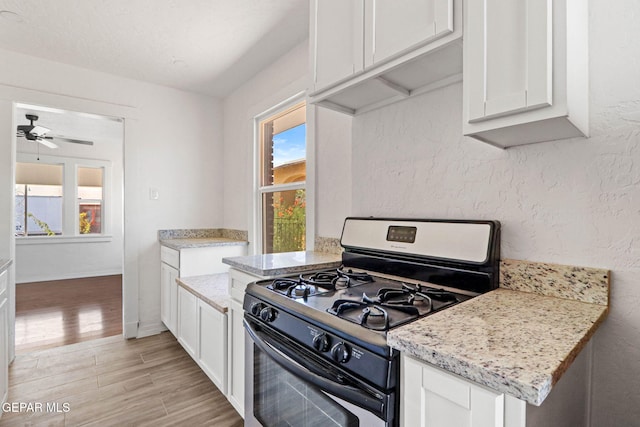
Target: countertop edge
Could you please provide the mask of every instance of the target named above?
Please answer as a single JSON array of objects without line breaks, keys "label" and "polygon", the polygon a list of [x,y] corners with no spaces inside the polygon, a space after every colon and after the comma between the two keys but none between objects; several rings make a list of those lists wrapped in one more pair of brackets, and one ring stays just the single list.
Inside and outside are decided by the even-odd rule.
[{"label": "countertop edge", "polygon": [[[164,246],[173,249],[178,250],[192,248],[199,248],[223,246],[247,246],[249,241],[223,239],[221,238],[211,238],[210,241],[206,242],[201,238],[197,238],[192,242],[184,242],[190,239],[163,239],[159,240],[161,246]],[[176,242],[178,240],[181,242]]]},{"label": "countertop edge", "polygon": [[[209,305],[221,313],[226,314],[228,310],[228,305],[226,306],[222,305],[218,302],[203,294],[199,292],[190,285],[184,280],[189,280],[189,277],[183,278],[178,277],[176,280],[177,284],[186,290],[202,300]],[[209,276],[214,276],[223,275],[228,277],[228,273],[217,273],[219,274],[206,275]],[[230,295],[228,295],[228,300],[230,300]],[[198,277],[205,277],[203,276],[195,276]]]},{"label": "countertop edge", "polygon": [[265,277],[293,274],[307,272],[313,270],[317,270],[333,268],[337,268],[342,263],[337,261],[331,262],[307,264],[298,266],[284,267],[268,269],[261,269],[241,263],[230,261],[223,258],[222,262],[232,267],[245,272],[260,276],[267,276]]}]

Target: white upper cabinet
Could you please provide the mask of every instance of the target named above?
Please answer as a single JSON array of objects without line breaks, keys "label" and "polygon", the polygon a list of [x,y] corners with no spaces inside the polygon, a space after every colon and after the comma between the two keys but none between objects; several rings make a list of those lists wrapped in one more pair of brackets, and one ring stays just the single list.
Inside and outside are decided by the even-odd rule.
[{"label": "white upper cabinet", "polygon": [[400,3],[392,0],[311,0],[311,30],[310,35],[312,76],[310,102],[353,115],[367,111],[458,81],[462,78],[462,0],[404,0]]},{"label": "white upper cabinet", "polygon": [[312,49],[313,79],[313,87],[316,91],[353,75],[363,69],[363,30],[364,0],[316,0],[311,3],[314,10],[310,24],[314,42]]},{"label": "white upper cabinet", "polygon": [[453,0],[404,0],[400,3],[396,0],[367,0],[365,22],[370,26],[366,28],[365,65],[369,66],[379,63],[405,52],[409,49],[416,48],[438,38],[453,32]]},{"label": "white upper cabinet", "polygon": [[587,2],[579,0],[470,0],[466,2],[464,53],[464,133],[491,144],[502,147],[588,135],[588,83]]}]

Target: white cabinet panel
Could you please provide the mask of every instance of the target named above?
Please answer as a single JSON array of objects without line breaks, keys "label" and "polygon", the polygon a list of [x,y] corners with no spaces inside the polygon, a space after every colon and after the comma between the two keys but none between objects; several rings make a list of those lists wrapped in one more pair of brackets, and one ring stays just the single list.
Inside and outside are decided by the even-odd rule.
[{"label": "white cabinet panel", "polygon": [[226,395],[227,379],[227,315],[220,312],[203,301],[198,299],[198,329],[199,355],[198,359],[201,367],[222,393]]},{"label": "white cabinet panel", "polygon": [[[8,300],[5,293],[4,297],[0,297],[0,403],[4,403],[7,402],[8,394],[8,367],[9,363],[8,344]],[[4,280],[6,280],[7,275],[5,270],[4,275]],[[3,280],[1,276],[0,280]]]},{"label": "white cabinet panel", "polygon": [[227,397],[230,402],[244,419],[244,355],[245,351],[244,347],[245,343],[244,337],[243,316],[244,316],[242,304],[232,299],[228,311],[228,392]]},{"label": "white cabinet panel", "polygon": [[462,0],[407,0],[400,3],[392,0],[313,0],[311,14],[311,66],[314,79],[311,86],[310,102],[349,114],[358,114],[450,84],[461,79],[462,61]]},{"label": "white cabinet panel", "polygon": [[365,65],[377,64],[411,49],[425,44],[435,39],[453,32],[453,0],[403,0],[401,4],[394,0],[368,0],[366,5],[367,11],[365,22],[365,46]]},{"label": "white cabinet panel", "polygon": [[[401,419],[403,427],[447,427],[451,426],[462,427],[506,427],[505,420],[505,395],[488,389],[407,356],[403,354],[402,359],[401,399],[403,403]],[[510,424],[507,427],[525,427],[524,418],[515,413],[524,409],[516,398],[509,402],[516,405],[515,410],[511,410],[510,421],[523,421]]]},{"label": "white cabinet panel", "polygon": [[195,359],[197,359],[198,349],[198,317],[197,313],[198,307],[198,298],[193,294],[181,287],[178,287],[178,340],[189,354]]},{"label": "white cabinet panel", "polygon": [[311,3],[313,9],[311,27],[313,78],[313,86],[315,91],[320,90],[352,75],[363,69],[363,14],[364,0],[315,0]]},{"label": "white cabinet panel", "polygon": [[162,262],[161,265],[161,290],[160,294],[161,306],[161,320],[175,337],[177,334],[177,315],[178,293],[178,286],[176,282],[178,275],[178,270]]},{"label": "white cabinet panel", "polygon": [[552,105],[552,12],[549,0],[540,1],[526,0],[521,1],[505,0],[477,0],[469,3],[467,12],[470,19],[465,40],[470,51],[474,51],[470,65],[469,76],[474,80],[469,102],[469,122],[477,121],[512,113]]},{"label": "white cabinet panel", "polygon": [[588,2],[572,0],[475,0],[466,2],[463,79],[464,107],[464,134],[503,148],[517,145],[588,135]]}]

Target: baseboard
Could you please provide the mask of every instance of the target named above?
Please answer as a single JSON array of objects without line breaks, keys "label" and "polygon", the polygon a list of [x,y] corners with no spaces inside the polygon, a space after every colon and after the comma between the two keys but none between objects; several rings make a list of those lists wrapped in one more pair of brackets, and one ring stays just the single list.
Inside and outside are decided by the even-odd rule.
[{"label": "baseboard", "polygon": [[117,270],[111,270],[88,272],[80,272],[57,275],[53,276],[49,275],[41,275],[26,277],[16,277],[16,284],[47,281],[63,280],[83,278],[106,276],[119,275],[123,274],[123,270],[119,269]]},{"label": "baseboard", "polygon": [[166,326],[161,322],[155,322],[151,323],[145,324],[140,324],[137,330],[137,338],[142,338],[148,336],[160,334],[162,332],[167,330]]}]

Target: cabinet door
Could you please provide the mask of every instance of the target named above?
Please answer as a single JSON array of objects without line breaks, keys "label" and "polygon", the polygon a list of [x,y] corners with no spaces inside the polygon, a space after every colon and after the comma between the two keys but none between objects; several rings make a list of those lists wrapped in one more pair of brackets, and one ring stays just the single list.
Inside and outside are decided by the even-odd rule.
[{"label": "cabinet door", "polygon": [[199,361],[201,366],[205,372],[223,394],[226,394],[227,380],[227,315],[217,310],[199,299],[198,304]]},{"label": "cabinet door", "polygon": [[197,309],[198,298],[188,291],[181,287],[178,287],[178,340],[190,355],[197,360],[198,327],[197,320]]},{"label": "cabinet door", "polygon": [[409,49],[416,48],[453,32],[454,28],[453,21],[453,0],[404,0],[400,3],[395,0],[367,0],[365,17],[365,66],[375,64],[400,54]]},{"label": "cabinet door", "polygon": [[[0,375],[0,403],[4,403],[7,401],[8,393],[8,367],[9,363],[8,354],[8,302],[7,297],[0,299]],[[6,281],[6,270],[5,272],[5,279]],[[1,276],[0,280],[2,280]]]},{"label": "cabinet door", "polygon": [[363,0],[313,0],[312,7],[311,37],[312,43],[313,85],[314,91],[320,90],[363,69]]},{"label": "cabinet door", "polygon": [[552,15],[551,0],[474,0],[466,3],[465,50],[465,63],[464,82],[468,85],[467,116],[470,123],[552,105]]},{"label": "cabinet door", "polygon": [[228,399],[244,419],[244,359],[245,351],[244,346],[245,342],[244,338],[243,315],[243,311],[242,304],[232,299],[228,311],[228,395]]},{"label": "cabinet door", "polygon": [[161,320],[170,331],[176,336],[177,334],[177,298],[178,286],[176,282],[178,275],[178,270],[164,263],[161,263]]},{"label": "cabinet door", "polygon": [[504,427],[504,394],[497,393],[462,379],[456,376],[403,355],[402,396],[403,403],[402,418],[404,427],[447,427],[451,426],[464,427]]}]

